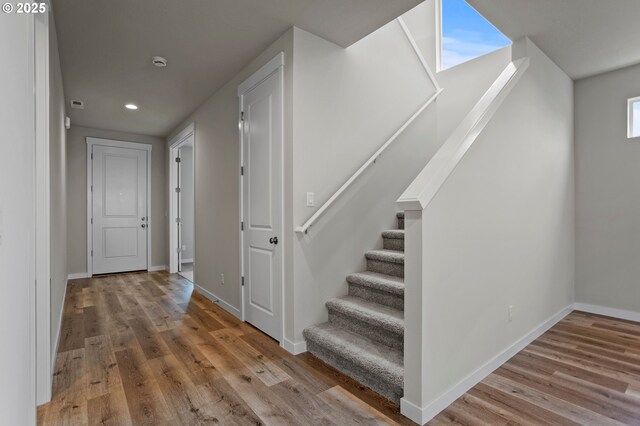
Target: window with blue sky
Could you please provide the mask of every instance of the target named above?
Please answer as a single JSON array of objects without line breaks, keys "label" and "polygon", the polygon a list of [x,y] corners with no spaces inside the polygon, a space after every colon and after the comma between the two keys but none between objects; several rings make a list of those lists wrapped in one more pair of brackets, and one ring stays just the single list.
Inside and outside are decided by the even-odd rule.
[{"label": "window with blue sky", "polygon": [[467,3],[463,0],[442,0],[442,24],[441,69],[447,69],[512,44],[510,40]]}]

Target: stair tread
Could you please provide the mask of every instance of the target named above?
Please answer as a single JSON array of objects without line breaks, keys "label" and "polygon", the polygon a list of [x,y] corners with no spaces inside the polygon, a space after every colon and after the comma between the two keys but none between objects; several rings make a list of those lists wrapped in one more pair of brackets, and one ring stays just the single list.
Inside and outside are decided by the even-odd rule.
[{"label": "stair tread", "polygon": [[364,286],[380,290],[399,295],[404,295],[404,279],[400,277],[368,271],[361,272],[355,273],[347,275],[347,282],[352,284]]},{"label": "stair tread", "polygon": [[383,238],[396,239],[403,239],[403,241],[405,237],[405,233],[404,229],[395,229],[393,230],[386,230],[382,232],[382,236]]},{"label": "stair tread", "polygon": [[403,352],[380,344],[329,323],[324,323],[306,328],[303,333],[306,339],[311,340],[354,364],[371,372],[371,374],[382,378],[399,387],[403,387]]},{"label": "stair tread", "polygon": [[345,296],[340,298],[330,300],[325,304],[329,310],[333,310],[349,317],[354,318],[398,335],[404,335],[404,312],[400,310],[373,302],[354,296]]},{"label": "stair tread", "polygon": [[365,253],[365,257],[368,259],[394,263],[399,264],[404,264],[404,252],[395,250],[383,249],[378,249],[376,250],[370,250]]}]

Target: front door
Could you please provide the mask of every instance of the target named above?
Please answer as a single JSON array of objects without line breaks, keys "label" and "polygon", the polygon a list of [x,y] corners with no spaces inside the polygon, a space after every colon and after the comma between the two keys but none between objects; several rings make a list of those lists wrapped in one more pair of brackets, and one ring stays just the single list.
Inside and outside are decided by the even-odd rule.
[{"label": "front door", "polygon": [[141,270],[147,270],[147,235],[148,229],[147,194],[147,151],[143,150],[97,145],[92,145],[92,227],[92,274],[99,274]]},{"label": "front door", "polygon": [[244,304],[245,320],[279,341],[282,337],[282,287],[283,283],[282,244],[282,96],[281,76],[282,68],[278,67],[273,73],[256,85],[241,94],[241,102],[244,120],[242,133],[244,174],[243,179],[243,266],[245,283]]}]

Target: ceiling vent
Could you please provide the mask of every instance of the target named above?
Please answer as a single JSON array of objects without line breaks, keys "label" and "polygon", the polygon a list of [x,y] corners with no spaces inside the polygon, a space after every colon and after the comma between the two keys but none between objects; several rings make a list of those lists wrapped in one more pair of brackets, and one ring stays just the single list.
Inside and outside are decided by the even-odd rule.
[{"label": "ceiling vent", "polygon": [[84,109],[84,103],[83,101],[75,100],[70,100],[70,104],[71,108],[78,109]]},{"label": "ceiling vent", "polygon": [[163,68],[167,66],[167,61],[165,58],[157,56],[156,56],[152,58],[152,62],[156,67]]}]

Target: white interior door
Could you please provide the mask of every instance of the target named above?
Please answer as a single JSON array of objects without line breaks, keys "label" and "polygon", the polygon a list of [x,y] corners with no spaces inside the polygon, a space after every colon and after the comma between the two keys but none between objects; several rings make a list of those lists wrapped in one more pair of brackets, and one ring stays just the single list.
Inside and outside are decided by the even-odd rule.
[{"label": "white interior door", "polygon": [[244,304],[245,320],[279,341],[282,337],[282,285],[283,281],[282,218],[282,95],[281,68],[278,69],[259,83],[240,95],[244,118],[242,139],[243,145],[243,165],[244,169],[243,184],[243,266],[245,283]]},{"label": "white interior door", "polygon": [[92,176],[92,273],[97,274],[121,272],[147,269],[147,234],[148,230],[147,195],[147,151],[143,150],[97,145],[92,145]]}]

